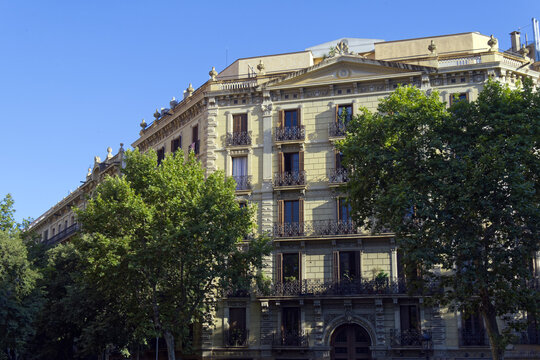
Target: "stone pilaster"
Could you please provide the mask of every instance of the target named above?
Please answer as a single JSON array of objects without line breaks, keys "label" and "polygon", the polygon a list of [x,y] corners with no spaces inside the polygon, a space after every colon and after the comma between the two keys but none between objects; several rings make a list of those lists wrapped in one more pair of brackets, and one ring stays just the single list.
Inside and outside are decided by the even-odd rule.
[{"label": "stone pilaster", "polygon": [[214,98],[208,98],[207,111],[206,115],[207,123],[206,122],[207,128],[203,133],[203,140],[206,145],[206,165],[205,163],[207,174],[211,173],[217,170],[217,166],[216,162],[217,158],[216,154],[218,133],[217,132],[217,125],[218,107]]}]

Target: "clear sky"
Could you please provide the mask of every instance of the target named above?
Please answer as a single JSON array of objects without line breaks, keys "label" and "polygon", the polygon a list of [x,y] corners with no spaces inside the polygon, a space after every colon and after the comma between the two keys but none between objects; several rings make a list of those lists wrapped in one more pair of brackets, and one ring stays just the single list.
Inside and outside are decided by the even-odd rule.
[{"label": "clear sky", "polygon": [[212,65],[219,71],[236,58],[297,51],[342,37],[374,38],[390,40],[474,31],[498,37],[501,49],[510,47],[509,32],[520,29],[532,40],[531,17],[540,18],[540,0],[504,1],[394,1],[388,0],[322,1],[148,1],[0,0],[0,150],[5,162],[0,172],[0,199],[10,192],[15,197],[16,218],[37,217],[60,200],[83,181],[95,155],[104,158],[109,145],[115,154],[121,142],[127,147],[137,138],[142,117],[149,123],[156,108],[166,107],[173,96],[181,98],[190,81],[196,89],[205,82]]}]

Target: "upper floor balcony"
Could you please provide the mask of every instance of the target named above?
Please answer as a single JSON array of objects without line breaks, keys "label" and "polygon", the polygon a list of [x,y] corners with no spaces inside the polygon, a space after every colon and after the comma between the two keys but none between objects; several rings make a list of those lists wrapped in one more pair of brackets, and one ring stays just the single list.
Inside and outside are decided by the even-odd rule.
[{"label": "upper floor balcony", "polygon": [[305,128],[303,125],[297,126],[275,127],[275,142],[303,142],[305,138]]},{"label": "upper floor balcony", "polygon": [[273,236],[276,238],[313,237],[336,236],[367,234],[352,220],[313,220],[313,221],[274,223],[273,232]]},{"label": "upper floor balcony", "polygon": [[328,135],[330,139],[335,138],[340,138],[345,137],[348,123],[346,122],[338,121],[334,121],[336,122],[332,122],[329,124]]},{"label": "upper floor balcony", "polygon": [[231,329],[224,330],[224,340],[225,346],[230,347],[247,347],[249,344],[249,330],[242,328],[235,328]]},{"label": "upper floor balcony", "polygon": [[344,167],[340,167],[335,169],[331,169],[329,175],[329,184],[332,186],[338,186],[343,184],[349,181],[348,173],[347,169],[343,168]]},{"label": "upper floor balcony", "polygon": [[251,191],[252,189],[252,176],[250,175],[245,175],[239,176],[233,175],[233,177],[236,182],[236,191],[238,192],[247,191]]},{"label": "upper floor balcony", "polygon": [[226,135],[226,146],[248,146],[252,144],[252,132],[250,131],[241,131],[237,132],[228,132]]},{"label": "upper floor balcony", "polygon": [[394,329],[389,329],[389,343],[392,348],[422,348],[423,342],[427,339],[431,339],[431,334],[428,332],[423,332],[418,329],[406,329],[401,331]]},{"label": "upper floor balcony", "polygon": [[47,245],[53,245],[60,242],[64,241],[80,230],[80,225],[77,223],[75,223],[70,226],[60,231],[55,235],[50,238],[45,240],[44,243]]},{"label": "upper floor balcony", "polygon": [[311,279],[278,283],[272,283],[269,287],[261,289],[257,289],[257,296],[262,298],[279,297],[316,297],[339,296],[372,296],[406,294],[407,290],[405,280],[394,281],[387,279],[375,279],[371,280],[360,278],[358,279],[335,281],[326,281],[318,279]]},{"label": "upper floor balcony", "polygon": [[306,172],[302,170],[300,171],[292,171],[290,172],[286,171],[279,173],[275,173],[274,178],[274,188],[284,188],[288,187],[293,188],[304,188],[306,185]]},{"label": "upper floor balcony", "polygon": [[299,330],[290,329],[288,330],[284,330],[278,333],[274,333],[273,336],[272,346],[275,348],[286,347],[290,348],[291,347],[309,347],[309,339],[306,333]]}]

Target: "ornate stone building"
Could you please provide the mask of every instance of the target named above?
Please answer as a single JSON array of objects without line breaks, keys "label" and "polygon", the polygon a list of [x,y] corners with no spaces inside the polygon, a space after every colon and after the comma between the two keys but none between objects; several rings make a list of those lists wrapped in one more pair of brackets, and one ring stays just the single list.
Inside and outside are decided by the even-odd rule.
[{"label": "ornate stone building", "polygon": [[[267,258],[264,272],[271,282],[267,289],[230,294],[222,299],[216,311],[214,325],[200,329],[194,356],[215,359],[381,359],[397,358],[478,359],[491,357],[481,318],[425,305],[423,296],[408,296],[397,247],[390,232],[372,234],[357,226],[351,219],[345,195],[340,186],[347,181],[347,171],[342,165],[334,143],[345,136],[348,121],[362,106],[375,111],[379,101],[401,84],[410,84],[427,91],[438,90],[444,102],[474,100],[489,77],[513,86],[523,77],[530,77],[538,85],[540,65],[524,53],[499,51],[496,39],[476,32],[386,42],[372,39],[342,39],[298,52],[239,59],[219,73],[212,67],[209,80],[196,90],[189,84],[181,101],[171,100],[170,107],[156,112],[152,123],[141,122],[140,136],[132,145],[143,151],[154,148],[160,159],[168,152],[193,150],[209,172],[220,170],[236,179],[238,202],[257,204],[259,231],[270,233],[274,246],[273,255]],[[523,357],[532,355],[533,345],[517,345],[509,351]],[[539,342],[524,335],[524,342]],[[54,207],[43,217],[51,218]]]}]

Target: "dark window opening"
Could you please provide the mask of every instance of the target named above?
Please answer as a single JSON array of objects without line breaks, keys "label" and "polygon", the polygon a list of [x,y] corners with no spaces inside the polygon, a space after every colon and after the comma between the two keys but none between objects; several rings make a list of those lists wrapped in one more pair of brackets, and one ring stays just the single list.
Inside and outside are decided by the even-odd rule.
[{"label": "dark window opening", "polygon": [[346,198],[339,198],[338,203],[339,208],[338,209],[338,220],[344,222],[349,222],[351,219],[351,207],[349,203]]},{"label": "dark window opening", "polygon": [[288,173],[297,173],[300,171],[299,154],[299,153],[295,152],[297,153],[284,153],[283,160],[284,158],[284,171]]},{"label": "dark window opening", "polygon": [[297,127],[299,125],[298,122],[298,110],[288,110],[284,111],[284,127],[287,128]]},{"label": "dark window opening", "polygon": [[340,274],[339,275],[341,280],[351,280],[360,278],[359,267],[359,252],[353,251],[339,251],[339,270]]},{"label": "dark window opening", "polygon": [[290,201],[284,201],[284,223],[299,223],[300,220],[299,215],[299,201],[297,200],[294,200]]},{"label": "dark window opening", "polygon": [[283,265],[282,269],[283,273],[283,282],[289,282],[298,281],[300,278],[300,270],[299,253],[287,253],[282,256]]},{"label": "dark window opening", "polygon": [[352,105],[338,105],[337,108],[337,117],[336,121],[340,123],[348,123],[352,118]]},{"label": "dark window opening", "polygon": [[181,136],[177,138],[172,140],[171,143],[171,152],[174,153],[181,148]]},{"label": "dark window opening", "polygon": [[236,114],[238,115],[233,115],[233,133],[238,133],[247,131],[247,114]]},{"label": "dark window opening", "polygon": [[157,150],[157,163],[159,166],[164,159],[165,157],[165,147],[163,147]]},{"label": "dark window opening", "polygon": [[468,101],[468,94],[465,92],[461,93],[454,93],[450,95],[450,105],[452,105],[462,101]]}]

